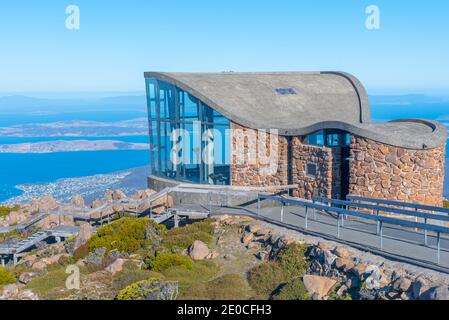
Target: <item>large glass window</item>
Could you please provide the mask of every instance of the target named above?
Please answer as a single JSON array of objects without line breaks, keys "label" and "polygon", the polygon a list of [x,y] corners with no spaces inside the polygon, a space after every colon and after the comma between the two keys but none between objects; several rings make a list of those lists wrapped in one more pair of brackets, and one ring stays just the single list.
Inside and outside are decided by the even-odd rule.
[{"label": "large glass window", "polygon": [[324,130],[320,130],[307,136],[307,143],[312,145],[332,147],[344,147],[350,145],[350,134],[344,131],[335,129],[328,129]]},{"label": "large glass window", "polygon": [[230,184],[230,140],[229,135],[230,121],[219,113],[195,97],[181,89],[164,81],[150,78],[146,79],[148,111],[150,129],[151,153],[151,174],[157,176],[196,183],[211,184],[221,184],[226,185]]}]

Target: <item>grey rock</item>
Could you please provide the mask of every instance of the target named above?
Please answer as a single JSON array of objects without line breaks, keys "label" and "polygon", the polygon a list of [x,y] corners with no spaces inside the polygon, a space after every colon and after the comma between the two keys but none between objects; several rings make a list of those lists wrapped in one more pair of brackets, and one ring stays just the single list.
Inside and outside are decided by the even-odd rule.
[{"label": "grey rock", "polygon": [[418,276],[414,281],[412,291],[413,289],[413,295],[414,299],[419,299],[421,295],[429,289],[429,287],[428,283],[422,276]]},{"label": "grey rock", "polygon": [[436,300],[449,301],[449,290],[448,286],[443,285],[439,285],[441,286],[434,287],[423,293],[419,298],[421,300]]},{"label": "grey rock", "polygon": [[399,277],[393,284],[393,289],[400,292],[406,292],[410,289],[412,285],[412,281],[409,279],[405,277]]}]

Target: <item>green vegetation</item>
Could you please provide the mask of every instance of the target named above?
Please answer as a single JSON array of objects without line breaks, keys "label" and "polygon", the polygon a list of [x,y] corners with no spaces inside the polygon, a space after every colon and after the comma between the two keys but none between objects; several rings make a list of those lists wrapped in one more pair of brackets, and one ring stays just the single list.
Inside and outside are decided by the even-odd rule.
[{"label": "green vegetation", "polygon": [[23,239],[27,238],[27,234],[23,233],[19,233],[15,230],[13,230],[7,233],[2,233],[0,236],[0,243],[9,241],[13,239],[23,240]]},{"label": "green vegetation", "polygon": [[281,250],[276,259],[276,261],[280,266],[283,272],[284,279],[288,281],[296,278],[301,277],[307,270],[309,266],[309,261],[307,260],[305,255],[308,248],[308,246],[294,243]]},{"label": "green vegetation", "polygon": [[301,279],[308,268],[309,262],[306,258],[305,254],[308,247],[307,245],[291,244],[279,253],[275,261],[266,262],[251,269],[248,273],[248,281],[255,293],[257,299],[296,299],[294,300],[308,299]]},{"label": "green vegetation", "polygon": [[123,270],[118,273],[113,277],[112,286],[112,290],[118,292],[129,286],[134,283],[152,278],[164,279],[164,275],[148,270],[142,270],[138,268],[135,264],[125,264]]},{"label": "green vegetation", "polygon": [[120,291],[116,298],[119,300],[158,300],[175,299],[177,296],[177,284],[172,282],[168,282],[157,278],[151,278],[151,279],[140,281],[131,285]]},{"label": "green vegetation", "polygon": [[449,208],[449,201],[446,201],[446,199],[443,203],[443,205],[445,208]]},{"label": "green vegetation", "polygon": [[34,278],[27,284],[26,288],[31,290],[42,298],[44,299],[53,300],[64,298],[70,294],[65,288],[65,284],[66,280],[69,275],[65,273],[65,267],[58,264],[49,266],[47,269],[49,271],[45,275],[38,277]]},{"label": "green vegetation", "polygon": [[20,207],[19,206],[15,206],[11,207],[12,206],[0,206],[0,218],[7,216],[12,212],[19,210]]},{"label": "green vegetation", "polygon": [[197,240],[199,240],[207,244],[211,243],[213,239],[213,233],[214,229],[212,224],[210,220],[205,221],[196,223],[185,226],[181,228],[172,229],[167,231],[163,234],[162,245],[168,249],[172,251],[172,250],[187,249],[191,245]]},{"label": "green vegetation", "polygon": [[183,267],[187,269],[192,269],[193,265],[192,259],[186,256],[178,254],[166,253],[157,255],[152,261],[151,260],[149,265],[151,270],[156,271],[156,272],[165,270],[172,267]]},{"label": "green vegetation", "polygon": [[274,262],[266,262],[255,267],[248,272],[248,281],[250,285],[254,291],[257,299],[269,299],[277,288],[284,280],[283,272],[279,264]]},{"label": "green vegetation", "polygon": [[249,298],[249,289],[247,284],[241,275],[235,274],[225,274],[206,283],[197,283],[191,286],[188,292],[183,294],[183,299],[194,300],[243,300]]},{"label": "green vegetation", "polygon": [[129,218],[123,219],[100,228],[97,232],[88,242],[89,250],[92,251],[102,248],[106,248],[108,253],[113,250],[129,253],[133,253],[144,247],[149,243],[148,232],[150,227],[158,233],[162,233],[165,227],[156,224],[147,219]]},{"label": "green vegetation", "polygon": [[16,282],[16,279],[13,272],[8,271],[6,268],[2,267],[0,267],[0,285],[5,285],[12,284]]},{"label": "green vegetation", "polygon": [[310,298],[302,280],[300,279],[296,279],[287,283],[283,286],[280,288],[278,293],[274,295],[273,299],[276,300],[309,300]]}]

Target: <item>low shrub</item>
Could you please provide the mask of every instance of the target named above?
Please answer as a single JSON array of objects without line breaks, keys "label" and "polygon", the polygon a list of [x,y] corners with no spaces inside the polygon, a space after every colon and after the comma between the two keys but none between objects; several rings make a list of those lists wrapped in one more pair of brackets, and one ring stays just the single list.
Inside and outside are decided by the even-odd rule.
[{"label": "low shrub", "polygon": [[118,292],[129,286],[134,283],[152,278],[164,280],[164,276],[161,274],[153,271],[147,270],[142,270],[135,268],[125,268],[113,277],[112,286],[112,291]]},{"label": "low shrub", "polygon": [[65,272],[66,268],[62,266],[56,264],[48,267],[48,272],[44,275],[33,278],[26,286],[26,288],[31,290],[38,295],[42,299],[54,300],[63,298],[67,296],[68,292],[65,290],[66,286],[66,280],[69,275]]},{"label": "low shrub", "polygon": [[83,245],[82,245],[73,252],[73,257],[78,260],[81,259],[83,259],[88,256],[90,251],[89,246],[87,243]]},{"label": "low shrub", "polygon": [[306,256],[306,252],[309,246],[307,245],[298,244],[294,243],[295,244],[291,244],[280,251],[276,258],[276,262],[278,263],[282,270],[283,276],[286,283],[296,278],[302,277],[306,272],[309,266],[309,262]]},{"label": "low shrub", "polygon": [[178,293],[178,287],[177,283],[163,280],[155,278],[151,278],[151,279],[140,281],[131,285],[120,291],[116,298],[119,300],[176,300]]},{"label": "low shrub", "polygon": [[88,240],[88,244],[90,251],[102,248],[106,248],[108,252],[115,250],[128,253],[133,253],[147,245],[149,239],[147,235],[152,232],[159,233],[163,233],[163,227],[159,226],[147,219],[129,218],[123,219],[100,228],[95,235]]},{"label": "low shrub", "polygon": [[168,253],[164,253],[156,256],[154,259],[150,261],[149,265],[150,269],[157,272],[165,270],[172,267],[183,267],[187,269],[192,269],[193,265],[193,262],[191,258],[178,254]]},{"label": "low shrub", "polygon": [[0,218],[3,217],[7,216],[12,212],[16,211],[20,208],[17,206],[12,207],[10,206],[0,206]]},{"label": "low shrub", "polygon": [[197,283],[204,283],[208,282],[212,279],[215,278],[220,269],[214,262],[210,261],[198,261],[193,263],[192,269],[187,269],[182,266],[178,266],[169,268],[161,272],[167,280],[174,281],[178,282],[180,285],[181,293],[188,291],[191,286]]},{"label": "low shrub", "polygon": [[2,267],[0,267],[0,285],[5,285],[12,284],[16,282],[16,279],[13,272],[8,271],[6,268]]},{"label": "low shrub", "polygon": [[443,205],[445,208],[449,208],[449,201],[446,201],[446,199],[443,203]]},{"label": "low shrub", "polygon": [[211,220],[206,220],[206,221],[194,223],[186,226],[169,230],[164,233],[163,237],[162,244],[170,250],[181,249],[181,250],[186,249],[191,245],[197,240],[199,240],[207,244],[212,242],[214,229]]},{"label": "low shrub", "polygon": [[190,287],[189,290],[182,295],[182,299],[193,300],[243,300],[248,299],[249,295],[248,293],[249,289],[247,284],[241,276],[237,274],[226,274],[206,283],[199,283]]},{"label": "low shrub", "polygon": [[273,297],[274,300],[310,300],[310,297],[307,290],[304,285],[303,281],[300,279],[296,279],[287,283],[279,288],[278,291]]},{"label": "low shrub", "polygon": [[309,266],[309,262],[306,257],[307,245],[295,244],[291,244],[280,251],[274,261],[264,263],[255,267],[248,272],[248,281],[250,285],[259,299],[270,299],[277,295],[281,294],[282,288],[286,288],[281,297],[288,296],[294,296],[293,292],[301,293],[301,288],[296,279],[302,283],[300,279],[306,272]]},{"label": "low shrub", "polygon": [[277,288],[285,279],[283,271],[279,263],[273,262],[266,262],[255,267],[248,271],[248,281],[255,294],[257,299],[269,299]]}]

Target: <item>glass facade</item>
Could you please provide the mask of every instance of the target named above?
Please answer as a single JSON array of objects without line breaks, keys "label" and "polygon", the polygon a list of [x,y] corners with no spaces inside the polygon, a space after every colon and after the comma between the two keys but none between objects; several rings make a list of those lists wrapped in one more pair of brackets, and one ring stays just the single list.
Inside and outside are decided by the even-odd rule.
[{"label": "glass facade", "polygon": [[345,147],[349,146],[350,142],[350,134],[344,131],[335,129],[328,129],[324,130],[320,130],[307,136],[307,143],[311,145],[323,146],[330,147]]},{"label": "glass facade", "polygon": [[204,184],[213,184],[226,185],[230,184],[230,121],[201,101],[187,92],[169,83],[157,79],[147,78],[146,83],[148,112],[150,133],[150,157],[151,174],[155,176],[164,177],[180,181]]}]

